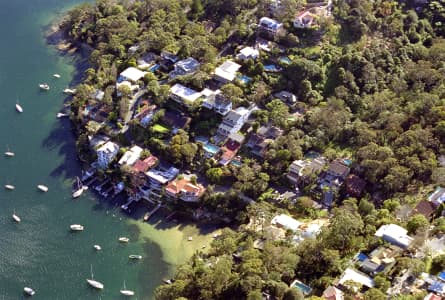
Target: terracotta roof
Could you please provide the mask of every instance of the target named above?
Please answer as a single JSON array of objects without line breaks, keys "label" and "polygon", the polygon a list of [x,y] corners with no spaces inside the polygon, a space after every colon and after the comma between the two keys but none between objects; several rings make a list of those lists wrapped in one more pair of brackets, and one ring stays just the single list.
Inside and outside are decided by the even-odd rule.
[{"label": "terracotta roof", "polygon": [[143,160],[137,160],[133,166],[132,171],[145,173],[146,172],[151,168],[158,162],[158,158],[152,155]]},{"label": "terracotta roof", "polygon": [[338,300],[343,299],[343,292],[340,290],[332,286],[329,286],[323,293],[323,298],[327,300]]},{"label": "terracotta roof", "polygon": [[187,179],[183,178],[184,179],[175,180],[171,182],[166,186],[166,190],[173,194],[178,194],[182,192],[191,193],[196,194],[194,195],[199,196],[203,193],[204,193],[205,189],[202,185],[198,184],[196,184],[196,185],[192,183]]}]

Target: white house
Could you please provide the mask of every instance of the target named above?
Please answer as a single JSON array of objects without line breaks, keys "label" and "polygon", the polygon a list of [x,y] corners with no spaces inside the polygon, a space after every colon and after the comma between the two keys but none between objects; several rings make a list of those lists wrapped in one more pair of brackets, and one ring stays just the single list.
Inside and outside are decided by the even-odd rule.
[{"label": "white house", "polygon": [[98,159],[97,161],[100,168],[105,169],[118,153],[119,149],[118,145],[110,141],[108,141],[97,150],[97,155]]},{"label": "white house", "polygon": [[259,56],[259,52],[258,50],[251,47],[246,47],[242,49],[237,56],[238,59],[243,60],[252,59],[254,60],[258,58]]},{"label": "white house", "polygon": [[209,109],[213,109],[215,112],[224,116],[228,114],[232,108],[232,103],[230,99],[226,96],[220,93],[220,90],[213,91],[206,88],[202,91],[201,92],[203,99],[203,101],[202,106],[207,108]]},{"label": "white house", "polygon": [[215,80],[225,83],[231,82],[235,79],[236,75],[236,74],[241,67],[241,65],[229,60],[227,60],[221,65],[215,69],[214,76]]},{"label": "white house", "polygon": [[347,284],[348,281],[352,281],[361,285],[369,288],[373,288],[375,285],[374,280],[367,275],[361,272],[359,272],[351,268],[347,268],[343,273],[338,282],[339,285],[342,285]]},{"label": "white house", "polygon": [[276,226],[281,227],[287,230],[291,230],[295,232],[296,232],[303,223],[300,222],[287,215],[283,214],[281,214],[276,216],[271,220],[271,224]]},{"label": "white house", "polygon": [[201,97],[201,93],[194,90],[186,87],[180,84],[176,84],[170,88],[170,98],[177,102],[185,105],[188,106],[192,105],[195,101]]},{"label": "white house", "polygon": [[148,178],[148,191],[149,195],[158,198],[162,197],[163,191],[162,192],[163,186],[175,178],[179,173],[179,169],[172,167],[165,169],[152,169],[145,173]]},{"label": "white house", "polygon": [[383,225],[379,228],[375,234],[375,236],[380,237],[384,240],[394,245],[398,246],[402,248],[407,248],[413,240],[413,238],[407,235],[407,231],[406,229],[395,224],[389,224],[387,225]]},{"label": "white house", "polygon": [[119,165],[126,165],[130,166],[134,164],[139,158],[143,150],[142,148],[136,145],[129,150],[128,151],[127,150],[118,162]]},{"label": "white house", "polygon": [[127,68],[127,69],[120,73],[120,80],[118,81],[129,81],[134,83],[143,78],[147,72],[140,71],[139,69],[132,67]]},{"label": "white house", "polygon": [[219,126],[217,132],[220,135],[227,137],[232,134],[237,133],[242,127],[245,123],[249,117],[252,110],[248,109],[244,107],[239,107],[234,110],[232,110],[224,117],[222,122]]},{"label": "white house", "polygon": [[259,24],[259,28],[272,34],[272,35],[276,35],[278,33],[282,30],[283,30],[283,23],[279,23],[279,22],[273,19],[266,17],[262,17],[260,20]]}]

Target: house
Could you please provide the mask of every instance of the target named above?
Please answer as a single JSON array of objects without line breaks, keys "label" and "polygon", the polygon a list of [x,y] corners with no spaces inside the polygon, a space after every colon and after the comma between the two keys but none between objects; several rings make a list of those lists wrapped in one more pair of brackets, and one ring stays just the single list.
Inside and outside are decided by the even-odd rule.
[{"label": "house", "polygon": [[392,244],[402,248],[404,249],[408,248],[411,243],[413,240],[413,238],[407,235],[407,230],[395,224],[389,224],[387,225],[383,225],[379,228],[375,234],[375,236],[380,237],[384,240]]},{"label": "house", "polygon": [[157,55],[151,52],[149,52],[145,54],[138,59],[137,60],[137,67],[142,70],[144,70],[148,69],[154,65],[156,61]]},{"label": "house", "polygon": [[445,202],[445,188],[439,187],[437,187],[435,191],[428,197],[428,201],[429,201],[434,204],[437,208],[441,204]]},{"label": "house", "polygon": [[273,19],[266,17],[262,17],[260,20],[259,25],[259,29],[273,35],[277,35],[281,31],[283,30],[283,24]]},{"label": "house", "polygon": [[108,167],[109,163],[115,158],[118,153],[119,149],[118,145],[110,141],[108,141],[97,149],[97,157],[98,157],[97,161],[100,168],[104,169]]},{"label": "house", "polygon": [[165,70],[170,70],[173,65],[178,61],[179,61],[179,57],[175,55],[172,53],[166,51],[162,51],[161,54],[161,58],[162,58],[160,63],[161,67]]},{"label": "house", "polygon": [[220,93],[220,90],[213,91],[206,88],[201,93],[203,96],[203,101],[202,106],[208,108],[208,109],[212,109],[217,113],[224,116],[232,110],[232,103],[230,99],[225,95]]},{"label": "house", "polygon": [[284,214],[281,214],[276,216],[271,220],[271,224],[278,227],[283,228],[286,230],[290,230],[294,232],[296,232],[303,223],[294,219],[293,218],[289,216]]},{"label": "house", "polygon": [[445,295],[445,283],[440,281],[435,281],[429,285],[427,289],[429,292],[433,292],[437,294],[444,295]]},{"label": "house", "polygon": [[424,300],[442,300],[443,298],[435,294],[431,293],[430,293],[424,297]]},{"label": "house", "polygon": [[359,198],[361,195],[366,185],[366,182],[358,176],[354,174],[349,174],[346,179],[345,184],[346,190],[349,195],[353,197]]},{"label": "house", "polygon": [[186,75],[191,74],[197,71],[200,65],[200,63],[195,59],[191,57],[190,57],[183,60],[177,61],[174,65],[174,69],[171,73],[170,71],[169,77],[172,79],[178,76],[182,76]]},{"label": "house", "polygon": [[187,175],[183,175],[182,179],[178,177],[178,178],[172,181],[166,186],[165,191],[165,195],[171,199],[179,199],[186,202],[197,202],[202,195],[206,191],[203,185],[196,183],[192,183],[191,176]]},{"label": "house", "polygon": [[[369,288],[373,288],[375,285],[374,280],[367,275],[363,273],[351,268],[347,268],[343,273],[339,279],[337,283],[337,286],[347,286],[347,283],[351,281],[359,284],[362,286]],[[354,287],[350,287],[355,289],[357,289]]]},{"label": "house", "polygon": [[118,79],[118,82],[122,82],[127,81],[134,83],[143,78],[147,72],[140,71],[139,69],[132,67],[130,67],[121,72]]},{"label": "house", "polygon": [[253,154],[260,157],[264,157],[266,151],[269,144],[282,135],[283,131],[279,128],[274,126],[263,126],[258,129],[256,133],[252,134],[246,146],[250,149]]},{"label": "house", "polygon": [[345,163],[341,160],[336,160],[332,162],[331,162],[328,168],[327,173],[327,174],[336,178],[342,181],[344,181],[348,175],[350,171],[350,168],[344,164]]},{"label": "house", "polygon": [[285,103],[290,106],[294,105],[297,103],[297,99],[296,95],[287,91],[281,91],[279,92],[274,94],[273,96],[276,98],[281,100]]},{"label": "house", "polygon": [[170,92],[170,98],[175,101],[189,107],[193,105],[201,96],[201,93],[198,92],[192,89],[186,87],[178,83],[171,87]]},{"label": "house", "polygon": [[436,210],[436,207],[430,202],[425,200],[421,200],[416,206],[411,213],[411,215],[420,214],[424,216],[428,219],[431,219],[433,215]]},{"label": "house", "polygon": [[227,83],[231,82],[236,78],[236,74],[241,67],[242,66],[230,60],[228,60],[214,70],[214,79],[224,84]]},{"label": "house", "polygon": [[107,136],[103,135],[96,135],[94,136],[88,136],[89,144],[90,148],[94,150],[98,149],[100,147],[109,141],[111,139]]},{"label": "house", "polygon": [[230,134],[226,143],[221,147],[221,151],[222,153],[220,159],[218,163],[221,165],[225,166],[229,164],[236,155],[240,148],[244,140],[244,136],[240,134],[236,133],[231,133],[233,134]]},{"label": "house", "polygon": [[396,262],[396,258],[402,254],[402,249],[396,246],[392,246],[388,247],[382,246],[375,249],[368,255],[363,254],[359,255],[361,257],[360,262],[360,270],[374,277],[378,272],[386,272],[394,266]]},{"label": "house", "polygon": [[224,117],[222,122],[219,126],[217,130],[217,134],[226,137],[233,133],[237,133],[242,127],[248,119],[253,109],[248,109],[244,107],[239,107],[234,110],[232,110]]},{"label": "house", "polygon": [[139,113],[136,114],[134,118],[139,120],[140,124],[144,127],[145,127],[150,123],[154,116],[157,106],[155,105],[150,105],[150,103],[146,100],[142,100],[139,109]]},{"label": "house", "polygon": [[308,176],[312,174],[320,172],[326,164],[326,160],[322,157],[318,157],[311,160],[307,159],[308,160],[296,160],[289,166],[289,170],[286,176],[292,184],[297,185]]},{"label": "house", "polygon": [[149,170],[146,174],[148,178],[148,188],[143,191],[151,197],[160,198],[162,195],[162,190],[163,186],[175,178],[179,173],[179,169],[172,167],[163,167],[161,166],[156,169]]},{"label": "house", "polygon": [[241,49],[238,55],[237,56],[238,59],[242,60],[246,60],[251,59],[256,60],[259,56],[259,52],[258,50],[251,47],[246,47],[242,49]]},{"label": "house", "polygon": [[344,300],[344,295],[342,291],[333,286],[329,286],[329,287],[325,289],[322,295],[322,298],[326,300]]},{"label": "house", "polygon": [[129,150],[124,153],[124,154],[118,162],[119,165],[125,165],[132,166],[139,158],[143,150],[142,148],[136,145]]},{"label": "house", "polygon": [[135,173],[145,173],[150,169],[154,167],[158,162],[159,161],[158,158],[152,155],[151,155],[142,160],[140,159],[139,159],[134,163],[132,167],[132,171]]},{"label": "house", "polygon": [[293,25],[295,28],[304,29],[312,28],[316,23],[316,16],[313,14],[308,10],[306,11],[300,12],[295,18],[293,22]]}]

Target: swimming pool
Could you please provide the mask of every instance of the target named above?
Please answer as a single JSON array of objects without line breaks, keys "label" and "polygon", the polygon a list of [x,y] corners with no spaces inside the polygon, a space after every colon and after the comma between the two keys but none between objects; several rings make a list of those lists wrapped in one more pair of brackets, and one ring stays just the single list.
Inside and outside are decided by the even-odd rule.
[{"label": "swimming pool", "polygon": [[267,72],[277,72],[281,71],[281,68],[280,67],[273,64],[269,65],[264,65],[264,70]]},{"label": "swimming pool", "polygon": [[245,75],[241,75],[237,76],[237,77],[239,81],[240,79],[241,83],[245,84],[249,83],[252,79],[249,77]]},{"label": "swimming pool", "polygon": [[291,62],[290,58],[286,56],[283,56],[279,58],[279,61],[282,63],[287,64],[291,64]]},{"label": "swimming pool", "polygon": [[204,145],[204,150],[209,153],[213,155],[214,155],[219,152],[220,148],[217,146],[210,143],[208,143]]}]

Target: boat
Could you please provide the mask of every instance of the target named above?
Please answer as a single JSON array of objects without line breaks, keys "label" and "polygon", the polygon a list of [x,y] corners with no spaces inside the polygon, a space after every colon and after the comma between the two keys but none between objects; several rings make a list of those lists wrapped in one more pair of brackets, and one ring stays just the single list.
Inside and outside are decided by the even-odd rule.
[{"label": "boat", "polygon": [[140,255],[129,255],[129,258],[132,259],[138,259],[138,260],[142,259],[142,256]]},{"label": "boat", "polygon": [[48,84],[46,83],[41,83],[43,84],[39,84],[40,89],[45,90],[49,90],[50,88]]},{"label": "boat", "polygon": [[91,279],[86,279],[89,285],[97,289],[103,289],[104,287],[104,286],[101,282],[94,280],[92,266],[91,264]]},{"label": "boat", "polygon": [[5,187],[5,189],[12,190],[16,189],[15,188],[15,186],[8,184],[6,184]]},{"label": "boat", "polygon": [[45,192],[49,191],[48,190],[48,187],[44,185],[37,185],[37,187],[40,191]]},{"label": "boat", "polygon": [[61,112],[57,113],[56,117],[59,118],[67,117],[70,115],[63,113],[59,113]]},{"label": "boat", "polygon": [[71,226],[70,224],[70,229],[73,231],[82,231],[84,230],[84,226],[83,226],[79,224],[72,224]]},{"label": "boat", "polygon": [[19,218],[15,213],[14,211],[14,214],[12,216],[13,220],[18,223],[21,222],[20,216]]},{"label": "boat", "polygon": [[136,293],[133,292],[135,291],[129,290],[126,289],[125,280],[124,282],[124,286],[122,290],[120,290],[120,293],[123,295],[128,296],[132,296]]},{"label": "boat", "polygon": [[162,281],[166,284],[171,284],[174,282],[170,279],[163,279]]},{"label": "boat", "polygon": [[77,198],[81,196],[83,192],[83,191],[88,189],[88,186],[83,186],[79,177],[76,177],[77,185],[76,190],[72,193],[72,197],[75,198]]},{"label": "boat", "polygon": [[189,236],[188,239],[188,241],[193,241],[193,237],[191,236]]},{"label": "boat", "polygon": [[120,237],[119,236],[118,241],[124,243],[128,243],[129,242],[129,238],[125,237]]},{"label": "boat", "polygon": [[24,293],[28,294],[26,295],[32,296],[36,293],[35,292],[32,288],[28,287],[25,287],[24,289]]},{"label": "boat", "polygon": [[23,112],[23,108],[17,103],[15,105],[17,111],[21,113]]},{"label": "boat", "polygon": [[61,78],[61,75],[57,74],[53,74],[53,77],[57,78]]},{"label": "boat", "polygon": [[95,250],[100,251],[101,250],[101,246],[99,245],[95,245],[93,246]]},{"label": "boat", "polygon": [[11,151],[10,151],[9,147],[7,147],[7,151],[3,154],[8,157],[12,157],[15,156],[15,153]]},{"label": "boat", "polygon": [[76,89],[71,89],[67,88],[62,91],[66,94],[69,94],[74,95],[76,93]]}]

